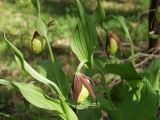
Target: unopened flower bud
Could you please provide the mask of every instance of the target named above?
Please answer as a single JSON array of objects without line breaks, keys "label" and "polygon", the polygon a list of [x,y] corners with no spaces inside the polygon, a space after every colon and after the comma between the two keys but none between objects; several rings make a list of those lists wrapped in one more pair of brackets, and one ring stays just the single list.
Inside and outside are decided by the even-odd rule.
[{"label": "unopened flower bud", "polygon": [[88,98],[88,97],[90,93],[92,97],[95,101],[95,97],[90,81],[89,82],[90,78],[86,76],[85,75],[80,73],[76,73],[74,77],[74,80],[73,80],[71,93],[72,97],[75,102],[80,103],[84,101]]},{"label": "unopened flower bud", "polygon": [[33,53],[38,54],[39,54],[44,50],[45,46],[45,41],[44,37],[40,36],[37,32],[35,32],[33,38],[31,42],[31,46]]},{"label": "unopened flower bud", "polygon": [[108,32],[106,38],[106,49],[107,55],[114,54],[116,53],[119,48],[121,48],[121,46],[120,39],[118,35],[112,32]]}]

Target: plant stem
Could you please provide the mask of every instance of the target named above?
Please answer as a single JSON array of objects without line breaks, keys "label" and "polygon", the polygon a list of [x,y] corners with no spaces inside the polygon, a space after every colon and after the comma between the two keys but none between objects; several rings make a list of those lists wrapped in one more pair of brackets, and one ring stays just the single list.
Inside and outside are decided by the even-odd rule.
[{"label": "plant stem", "polygon": [[52,82],[49,83],[56,89],[56,90],[58,94],[58,97],[60,100],[64,109],[64,111],[66,114],[67,119],[70,120],[71,120],[70,116],[67,105],[65,101],[65,99],[58,86]]},{"label": "plant stem", "polygon": [[77,70],[76,72],[80,72],[80,71],[85,64],[86,62],[87,64],[88,60],[84,60],[78,65]]},{"label": "plant stem", "polygon": [[135,64],[134,53],[134,45],[130,35],[128,31],[128,34],[125,36],[127,37],[129,41],[131,46],[131,49],[132,61],[133,66]]},{"label": "plant stem", "polygon": [[67,105],[65,101],[65,99],[63,95],[57,85],[52,83],[51,81],[51,84],[56,90],[58,94],[58,98],[59,98],[62,104],[64,111],[66,114],[68,120],[71,120],[70,115],[68,110]]},{"label": "plant stem", "polygon": [[[68,110],[67,105],[65,101],[65,99],[59,88],[56,84],[52,84],[52,85],[56,90],[59,96],[58,96],[61,101],[62,105],[64,109],[64,111],[66,114],[66,116],[68,120],[71,120],[70,115]],[[46,39],[49,50],[50,55],[52,63],[54,64],[55,61],[53,53],[51,46],[49,42],[48,36],[45,36],[45,40]]]},{"label": "plant stem", "polygon": [[53,53],[51,46],[49,42],[49,40],[47,36],[45,36],[45,40],[46,39],[49,50],[50,55],[52,63],[56,62],[55,61]]},{"label": "plant stem", "polygon": [[108,86],[107,82],[106,82],[104,74],[99,70],[98,70],[100,73],[101,74],[104,85],[106,87],[106,91],[107,97],[113,109],[115,106],[111,99]]}]

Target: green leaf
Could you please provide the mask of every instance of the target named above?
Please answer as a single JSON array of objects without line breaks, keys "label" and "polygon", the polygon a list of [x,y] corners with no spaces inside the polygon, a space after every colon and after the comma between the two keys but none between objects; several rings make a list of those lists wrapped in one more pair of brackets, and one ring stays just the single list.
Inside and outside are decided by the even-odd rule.
[{"label": "green leaf", "polygon": [[104,100],[103,101],[99,101],[102,107],[109,115],[112,120],[156,120],[156,113],[158,108],[159,102],[159,97],[158,93],[154,91],[147,80],[144,80],[143,87],[140,92],[141,98],[140,96],[140,100],[137,100],[133,99],[136,91],[132,90],[125,96],[121,103],[117,105],[117,109],[109,109],[107,108],[108,102]]},{"label": "green leaf", "polygon": [[23,59],[24,59],[23,54],[10,42],[6,37],[4,32],[4,37],[5,41],[10,45],[8,46],[12,46],[10,47],[15,51],[15,55],[16,54],[18,58],[21,58],[20,61],[22,65],[22,69],[24,69],[23,66],[24,66]]},{"label": "green leaf", "polygon": [[47,26],[43,20],[40,13],[40,5],[39,0],[32,0],[32,3],[38,12],[38,14],[37,19],[35,24],[37,32],[42,36],[47,37]]},{"label": "green leaf", "polygon": [[[121,119],[120,120],[150,120],[153,116],[156,117],[156,113],[158,108],[159,102],[159,96],[152,88],[147,81],[147,79],[144,83],[144,85],[141,91],[141,99],[139,101],[133,100],[133,97],[134,93],[130,92],[124,99],[120,106],[118,107],[118,111]],[[131,109],[128,109],[129,108]]]},{"label": "green leaf", "polygon": [[[38,80],[38,81],[43,83],[47,85],[50,85],[48,84],[53,85],[54,83],[43,76],[36,71],[24,60],[23,59],[24,65],[24,71],[28,73],[30,75],[36,80]],[[20,63],[20,66],[22,66],[22,63],[21,63],[19,58],[16,56],[15,57],[15,58],[18,64],[19,63]],[[18,61],[19,61],[19,62],[18,62]]]},{"label": "green leaf", "polygon": [[159,85],[160,79],[160,58],[158,58],[152,61],[152,62],[147,69],[146,68],[144,75],[145,73],[145,76],[149,81],[154,90],[155,90],[159,91],[160,94],[160,86],[159,87],[160,83]]},{"label": "green leaf", "polygon": [[117,17],[112,15],[110,16],[107,18],[106,18],[105,22],[116,21],[114,20],[118,21],[118,22],[120,26],[120,28],[121,26],[123,31],[124,31],[126,38],[129,38],[130,37],[128,28],[126,24],[125,19],[123,16],[119,16]]},{"label": "green leaf", "polygon": [[125,35],[126,33],[126,38],[129,38],[130,37],[128,28],[126,24],[125,19],[124,17],[120,16],[121,17],[116,17],[116,18],[119,22],[120,23],[122,28],[123,28]]},{"label": "green leaf", "polygon": [[108,100],[103,97],[97,97],[97,101],[100,103],[100,107],[104,110],[108,112],[111,111],[113,111],[113,108],[109,101],[110,100]]},{"label": "green leaf", "polygon": [[39,0],[31,0],[34,7],[35,7],[39,14],[40,14],[40,5]]},{"label": "green leaf", "polygon": [[[112,102],[113,100],[115,105],[119,105],[126,96],[127,95],[128,95],[129,90],[130,92],[131,86],[131,85],[126,82],[121,82],[118,84],[113,86],[113,87],[110,91],[110,95],[112,99]],[[136,87],[133,87],[133,84],[132,87],[133,89],[139,89],[137,88],[136,88],[137,86],[137,84],[135,84]]]},{"label": "green leaf", "polygon": [[79,8],[80,19],[73,33],[73,37],[71,43],[71,48],[72,50],[76,55],[80,61],[81,63],[83,60],[87,60],[90,63],[89,66],[90,67],[93,61],[92,62],[93,53],[96,47],[97,39],[97,35],[95,23],[94,23],[92,18],[86,14],[79,0],[77,0],[78,10]]},{"label": "green leaf", "polygon": [[67,77],[64,73],[62,69],[61,68],[60,64],[57,62],[59,61],[57,61],[53,63],[50,61],[40,61],[39,64],[38,68],[39,66],[40,70],[45,71],[45,75],[44,73],[45,77],[46,77],[57,84],[61,91],[62,91],[63,95],[67,97],[69,94],[69,89],[70,91],[69,85],[69,81]]},{"label": "green leaf", "polygon": [[18,87],[22,94],[25,98],[27,100],[32,104],[40,108],[51,110],[53,110],[57,112],[62,114],[63,112],[62,107],[61,109],[61,104],[59,100],[55,99],[52,98],[52,99],[47,96],[39,87],[37,87],[30,83],[30,84],[21,83],[15,82],[13,82],[14,85]]},{"label": "green leaf", "polygon": [[156,59],[152,61],[152,62],[149,66],[146,71],[148,74],[153,73],[155,70],[160,69],[160,58],[156,58]]},{"label": "green leaf", "polygon": [[130,80],[137,80],[141,79],[141,77],[136,71],[132,63],[130,62],[125,62],[127,63],[119,64],[106,64],[104,68],[103,69],[104,73],[110,73],[118,75],[123,79]]},{"label": "green leaf", "polygon": [[105,10],[104,10],[100,1],[101,0],[97,0],[97,6],[94,16],[95,14],[95,18],[97,22],[98,23],[102,26],[104,25],[102,25],[105,18]]},{"label": "green leaf", "polygon": [[97,108],[89,108],[91,109],[87,109],[79,110],[78,112],[78,116],[79,120],[90,120],[88,119],[93,120],[100,120],[101,116],[101,115]]},{"label": "green leaf", "polygon": [[36,29],[40,35],[45,37],[46,39],[47,35],[47,26],[44,22],[40,14],[39,14],[36,21]]}]

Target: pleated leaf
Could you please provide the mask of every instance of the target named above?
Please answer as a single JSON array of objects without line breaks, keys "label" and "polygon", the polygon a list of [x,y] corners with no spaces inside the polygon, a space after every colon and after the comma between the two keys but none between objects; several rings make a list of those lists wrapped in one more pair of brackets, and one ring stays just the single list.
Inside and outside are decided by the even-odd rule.
[{"label": "pleated leaf", "polygon": [[71,43],[71,48],[72,50],[76,55],[80,61],[81,63],[83,60],[87,60],[90,64],[92,61],[93,53],[96,47],[97,39],[97,35],[95,23],[94,23],[92,18],[88,15],[85,12],[79,0],[77,0],[77,3],[79,11],[80,19],[73,33],[73,37]]}]

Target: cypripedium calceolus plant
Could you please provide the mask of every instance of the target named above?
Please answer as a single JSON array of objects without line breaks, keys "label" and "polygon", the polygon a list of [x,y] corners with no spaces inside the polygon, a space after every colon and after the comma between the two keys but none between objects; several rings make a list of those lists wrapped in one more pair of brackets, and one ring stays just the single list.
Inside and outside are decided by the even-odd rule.
[{"label": "cypripedium calceolus plant", "polygon": [[[95,20],[88,14],[84,10],[80,0],[76,0],[77,5],[79,12],[79,20],[73,32],[73,37],[71,41],[71,46],[72,50],[80,61],[80,63],[75,73],[71,88],[70,88],[70,79],[54,56],[52,48],[50,44],[50,38],[48,35],[48,27],[52,25],[53,21],[46,24],[40,12],[40,5],[39,0],[31,0],[36,9],[37,17],[35,24],[36,31],[33,37],[31,46],[34,53],[38,54],[42,52],[45,45],[44,40],[46,41],[50,55],[51,61],[43,61],[39,64],[42,70],[36,71],[25,59],[22,53],[6,38],[5,33],[4,36],[5,40],[15,53],[15,60],[22,70],[32,77],[30,83],[24,83],[27,81],[8,80],[0,79],[0,84],[5,85],[8,87],[18,89],[29,103],[39,108],[52,111],[54,119],[67,120],[85,120],[89,119],[94,120],[99,120],[103,118],[105,112],[109,117],[106,119],[115,120],[158,120],[157,114],[156,114],[160,106],[159,101],[160,86],[159,84],[160,62],[160,58],[155,59],[147,69],[140,71],[140,75],[136,70],[134,65],[135,63],[134,56],[134,45],[127,26],[125,22],[125,18],[120,16],[119,17],[111,16],[106,19],[105,12],[102,5],[99,0],[97,0],[97,8],[95,12]],[[129,60],[123,63],[119,62],[118,63],[110,62],[109,55],[116,57],[114,55],[121,46],[120,38],[114,32],[108,32],[106,40],[106,51],[108,55],[102,56],[97,54],[96,51],[98,39],[95,21],[107,32],[108,30],[106,26],[111,22],[109,21],[117,21],[123,30],[126,39],[130,42],[132,61]],[[98,83],[95,89],[96,95],[93,90],[90,78],[80,72],[82,67],[86,68],[87,72],[90,72],[93,78],[98,75]],[[77,114],[74,110],[75,104],[71,102],[68,96],[71,90],[71,95],[74,101],[79,104],[77,106]],[[108,74],[113,74],[119,77],[112,77],[113,83],[108,80]],[[45,85],[43,88],[43,89],[32,81],[34,80]],[[85,101],[90,94],[94,101]],[[49,96],[44,88],[47,88],[53,95]],[[103,46],[103,41],[100,45]],[[97,103],[95,105],[95,98]]]},{"label": "cypripedium calceolus plant", "polygon": [[80,103],[86,100],[89,95],[90,94],[94,100],[96,99],[93,89],[90,82],[90,78],[81,73],[75,73],[75,74],[72,85],[71,93],[72,97],[75,102]]},{"label": "cypripedium calceolus plant", "polygon": [[107,55],[112,55],[116,53],[118,49],[121,49],[121,44],[120,37],[116,34],[113,32],[108,32],[106,36],[106,49]]}]

